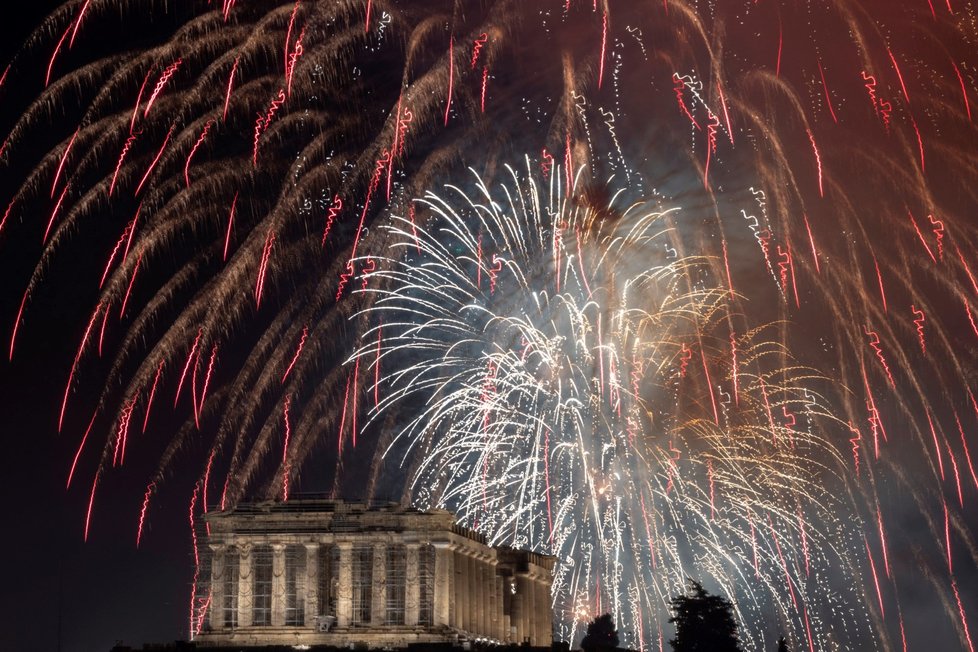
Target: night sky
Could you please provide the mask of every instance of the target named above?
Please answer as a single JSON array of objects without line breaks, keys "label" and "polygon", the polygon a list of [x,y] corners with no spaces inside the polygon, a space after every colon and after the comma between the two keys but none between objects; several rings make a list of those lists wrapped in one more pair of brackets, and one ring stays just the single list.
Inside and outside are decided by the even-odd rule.
[{"label": "night sky", "polygon": [[[815,481],[837,513],[786,501],[757,526],[782,532],[789,559],[764,577],[801,583],[809,541],[793,529],[811,507],[810,537],[829,542],[815,556],[813,620],[818,644],[901,650],[901,628],[911,649],[969,649],[962,619],[978,635],[977,477],[978,393],[978,133],[970,113],[978,110],[978,10],[971,2],[678,2],[587,1],[539,0],[538,4],[446,1],[377,3],[367,32],[362,7],[336,18],[315,11],[324,3],[238,0],[228,23],[205,1],[96,1],[70,49],[63,43],[51,80],[74,80],[36,107],[51,55],[85,2],[44,0],[6,11],[0,31],[0,66],[15,62],[0,87],[0,130],[6,136],[27,111],[33,118],[7,142],[0,170],[0,210],[16,197],[0,236],[0,338],[6,351],[15,317],[36,265],[44,269],[30,293],[12,361],[0,359],[0,472],[7,500],[0,650],[105,651],[118,641],[134,644],[185,639],[193,562],[189,502],[206,476],[213,506],[227,474],[230,500],[282,498],[283,423],[294,429],[291,490],[379,500],[401,500],[412,465],[378,460],[396,424],[416,416],[429,395],[411,395],[349,444],[350,355],[372,317],[355,317],[351,295],[335,299],[350,251],[384,252],[384,218],[408,213],[411,199],[452,181],[474,194],[469,165],[498,182],[506,164],[587,168],[571,202],[588,208],[609,200],[617,183],[624,199],[680,209],[672,242],[649,255],[657,261],[677,250],[710,258],[699,284],[734,285],[738,296],[724,312],[739,336],[767,323],[763,336],[789,349],[825,408],[807,426],[824,449],[798,459],[798,469],[824,468]],[[712,493],[714,465],[694,463],[704,445],[681,442],[682,423],[721,423],[714,389],[737,392],[723,331],[688,334],[663,373],[643,384],[645,445],[611,494],[673,500],[668,458],[678,441],[691,485]],[[88,345],[57,432],[66,380],[93,310],[104,298],[116,315],[127,288],[133,295],[124,318],[108,320],[104,357]],[[210,356],[217,371],[198,431],[187,395],[171,409],[182,365],[195,356],[202,375]],[[770,428],[785,437],[802,411],[787,389],[773,416],[745,398],[740,434]],[[802,650],[807,611],[795,609],[787,624],[767,606],[759,630],[768,646],[783,626]],[[137,214],[143,214],[131,243],[145,265],[115,258],[104,292],[97,286],[113,247]],[[117,417],[129,399],[136,405],[123,469],[112,467]],[[167,365],[148,429],[140,432],[148,393],[161,351]],[[403,102],[415,110],[403,154],[388,158]],[[282,47],[306,38],[288,102]],[[693,559],[699,548],[675,552],[711,591],[723,590]],[[80,443],[99,401],[100,407],[70,490],[64,487]],[[128,136],[135,142],[111,200],[107,187]],[[542,516],[520,536],[540,539],[551,494],[532,503]],[[66,206],[53,222],[54,245],[40,243],[61,191]],[[345,206],[328,241],[322,224],[342,194]],[[147,485],[154,488],[139,549],[135,537]],[[596,448],[615,417],[599,410],[594,416]],[[694,533],[700,525],[691,501],[675,511]],[[80,123],[79,140],[51,189],[61,155]],[[99,477],[88,542],[82,540],[95,472]],[[146,98],[179,56],[151,114]],[[151,319],[138,321],[142,310],[161,295],[170,297]],[[185,170],[194,184],[185,192],[184,163],[198,137],[202,148]],[[443,473],[424,488],[423,501],[449,482]],[[112,64],[86,78],[79,67],[111,59]],[[268,263],[269,276],[260,302],[255,277]],[[473,511],[465,523],[491,528],[495,522]],[[110,362],[124,343],[132,347],[112,373]],[[364,423],[371,392],[363,387],[359,417]],[[64,10],[27,41],[34,28],[60,6]],[[222,116],[233,61],[230,112]],[[189,24],[196,32],[163,46]],[[703,169],[712,128],[718,140]],[[605,229],[619,213],[598,213]],[[485,51],[471,53],[484,28]],[[883,589],[875,589],[866,552]]]}]

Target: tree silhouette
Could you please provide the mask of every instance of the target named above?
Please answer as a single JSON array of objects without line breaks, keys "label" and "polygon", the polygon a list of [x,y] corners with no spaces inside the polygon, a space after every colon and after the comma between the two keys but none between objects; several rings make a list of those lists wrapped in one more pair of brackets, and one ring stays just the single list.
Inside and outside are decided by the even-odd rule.
[{"label": "tree silhouette", "polygon": [[581,647],[585,652],[589,652],[593,650],[605,650],[617,648],[619,641],[615,625],[610,614],[605,614],[595,618],[587,627],[586,633],[581,643]]},{"label": "tree silhouette", "polygon": [[668,621],[676,625],[676,637],[669,641],[675,652],[742,652],[731,602],[721,596],[710,595],[698,582],[691,580],[689,594],[674,597],[670,602],[675,615]]},{"label": "tree silhouette", "polygon": [[778,641],[778,652],[789,652],[789,649],[787,645],[786,640],[782,635]]}]

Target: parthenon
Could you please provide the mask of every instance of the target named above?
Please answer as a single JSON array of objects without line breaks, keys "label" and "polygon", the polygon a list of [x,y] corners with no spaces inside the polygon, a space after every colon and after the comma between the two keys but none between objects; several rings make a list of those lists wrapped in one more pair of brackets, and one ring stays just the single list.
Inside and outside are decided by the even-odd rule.
[{"label": "parthenon", "polygon": [[209,592],[208,606],[197,641],[209,646],[304,645],[403,647],[411,643],[457,643],[467,641],[550,646],[552,641],[551,584],[555,558],[521,550],[489,546],[480,534],[455,524],[454,516],[446,510],[421,511],[396,505],[376,506],[338,501],[294,499],[287,502],[240,505],[232,510],[207,514],[201,591]]}]

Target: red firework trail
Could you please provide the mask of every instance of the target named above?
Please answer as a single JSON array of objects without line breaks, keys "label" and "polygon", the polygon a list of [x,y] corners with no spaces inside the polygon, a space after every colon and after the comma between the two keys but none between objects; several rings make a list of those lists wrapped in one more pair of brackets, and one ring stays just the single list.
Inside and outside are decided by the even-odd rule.
[{"label": "red firework trail", "polygon": [[151,482],[148,486],[144,494],[144,498],[140,512],[137,530],[136,547],[138,548],[140,544],[144,527],[146,514],[148,509],[150,498],[156,487],[155,482]]},{"label": "red firework trail", "polygon": [[889,47],[887,47],[887,52],[897,74],[903,94],[908,104],[910,104],[910,100],[901,70],[893,53]]},{"label": "red firework trail", "polygon": [[53,200],[55,194],[59,179],[68,156],[80,130],[80,127],[73,135],[70,140],[63,153],[56,171],[52,185],[50,196]]},{"label": "red firework trail", "polygon": [[838,119],[833,107],[824,71],[820,59],[817,59],[817,62],[826,101],[829,111],[834,123],[838,124]]},{"label": "red firework trail", "polygon": [[954,414],[957,427],[962,444],[963,450],[965,454],[965,458],[968,468],[970,474],[977,489],[978,487],[978,477],[973,466],[969,448],[966,439],[961,422],[956,412]]},{"label": "red firework trail", "polygon": [[945,475],[943,461],[940,444],[939,444],[935,427],[930,413],[928,409],[925,409],[925,413],[927,418],[934,443],[940,471],[941,480],[944,481]]},{"label": "red firework trail", "polygon": [[483,33],[473,41],[473,50],[470,67],[473,71],[476,68],[481,51],[488,41],[488,33]]},{"label": "red firework trail", "polygon": [[964,79],[956,63],[955,63],[953,59],[950,62],[954,69],[960,85],[964,104],[969,122],[972,119],[969,100]]},{"label": "red firework trail", "polygon": [[284,46],[284,67],[287,78],[289,75],[289,59],[291,35],[294,27],[295,21],[300,5],[301,0],[297,0],[295,4],[288,24]]},{"label": "red firework trail", "polygon": [[203,328],[200,328],[189,353],[179,381],[177,390],[175,396],[173,408],[177,406],[182,389],[184,383],[191,363],[194,360],[196,352],[203,334]]},{"label": "red firework trail", "polygon": [[95,491],[96,489],[100,474],[100,470],[96,472],[93,482],[91,490],[86,514],[84,530],[83,541],[87,542],[89,532],[91,516],[94,502]]},{"label": "red firework trail", "polygon": [[780,72],[782,56],[783,46],[783,25],[779,16],[779,32],[778,45],[776,65],[776,77],[780,77]]},{"label": "red firework trail", "polygon": [[302,352],[303,348],[308,336],[308,326],[304,326],[302,334],[295,353],[282,378],[283,385],[297,362]]},{"label": "red firework trail", "polygon": [[138,397],[134,397],[129,403],[124,406],[120,414],[116,437],[116,444],[113,459],[113,466],[117,465],[121,467],[124,463],[124,460],[128,437],[128,432],[132,414]]},{"label": "red firework trail", "polygon": [[806,605],[804,609],[804,617],[807,637],[809,645],[810,652],[815,652],[814,642],[810,626],[808,614]]},{"label": "red firework trail", "polygon": [[707,135],[706,158],[704,169],[704,176],[703,181],[705,189],[709,190],[709,173],[712,156],[716,151],[716,136],[717,130],[720,124],[718,116],[710,112],[710,121],[707,125]]},{"label": "red firework trail", "polygon": [[128,153],[138,134],[132,134],[127,139],[121,152],[110,183],[109,196],[112,196],[119,172]]},{"label": "red firework trail", "polygon": [[64,416],[68,399],[78,365],[90,336],[93,326],[101,311],[103,306],[103,302],[99,302],[94,312],[84,333],[70,371],[63,398],[58,425],[58,433],[62,430]]},{"label": "red firework trail", "polygon": [[134,106],[133,113],[130,124],[130,135],[134,134],[134,128],[138,113],[138,109],[142,99],[143,94],[151,74],[152,74],[153,68],[152,67],[148,69],[143,82],[137,95],[136,102]]},{"label": "red firework trail", "polygon": [[599,67],[598,88],[601,89],[603,82],[606,54],[607,41],[608,23],[608,12],[606,8],[603,14],[602,25],[602,37],[600,49]]},{"label": "red firework trail", "polygon": [[921,167],[921,172],[926,172],[924,144],[921,133],[916,121],[911,115],[911,122],[915,132],[918,144]]},{"label": "red firework trail", "polygon": [[945,447],[946,445],[948,455],[952,464],[952,469],[955,477],[955,481],[960,507],[963,508],[963,490],[961,484],[959,471],[957,461],[949,444],[945,439]]},{"label": "red firework trail", "polygon": [[939,260],[943,261],[943,257],[944,249],[943,245],[944,233],[945,230],[943,222],[934,218],[933,214],[928,214],[928,219],[932,226],[932,231],[935,236],[938,255]]},{"label": "red firework trail", "polygon": [[877,259],[875,254],[871,254],[873,258],[876,273],[881,297],[884,310],[884,314],[888,314],[888,310],[883,280]]},{"label": "red firework trail", "polygon": [[965,637],[970,652],[974,652],[974,648],[968,627],[966,614],[964,608],[956,582],[953,577],[951,578],[953,593],[954,593],[958,608]]},{"label": "red firework trail", "polygon": [[864,541],[866,552],[870,565],[871,572],[873,576],[875,587],[877,594],[881,615],[885,620],[885,609],[880,585],[874,559],[871,552],[868,542],[864,533]]},{"label": "red firework trail", "polygon": [[71,485],[72,481],[80,456],[89,436],[96,418],[98,414],[98,410],[96,409],[85,432],[74,457],[69,472],[66,483],[66,491]]},{"label": "red firework trail", "polygon": [[232,92],[234,79],[238,66],[240,60],[240,56],[235,59],[229,76],[222,117],[222,121],[226,121],[229,104]]},{"label": "red firework trail", "polygon": [[186,160],[184,171],[184,176],[186,185],[189,189],[190,185],[189,171],[192,160],[197,151],[203,143],[207,136],[210,129],[214,122],[214,120],[209,120],[206,124],[200,136],[192,148]]},{"label": "red firework trail", "polygon": [[159,161],[168,144],[176,125],[171,125],[171,126],[158,153],[150,165],[136,189],[134,196],[138,196],[142,188]]},{"label": "red firework trail", "polygon": [[147,117],[155,101],[173,75],[177,72],[182,63],[182,59],[180,57],[165,69],[161,75],[148,101],[143,114],[143,118]]},{"label": "red firework trail", "polygon": [[446,106],[444,117],[444,127],[448,125],[453,96],[454,74],[454,37],[453,34],[450,38],[449,57],[449,75]]},{"label": "red firework trail", "polygon": [[731,145],[734,145],[734,136],[733,129],[728,111],[728,106],[724,96],[722,85],[718,79],[717,86],[720,101],[723,111],[726,128]]},{"label": "red firework trail", "polygon": [[45,80],[45,88],[49,86],[52,71],[56,58],[65,40],[72,29],[72,25],[70,23],[58,42],[50,59],[47,69]]},{"label": "red firework trail", "polygon": [[0,219],[0,233],[2,233],[4,227],[8,219],[15,204],[16,200],[11,200],[4,214],[2,219]]},{"label": "red firework trail", "polygon": [[918,310],[912,303],[911,310],[915,317],[913,321],[917,331],[922,353],[926,354],[926,345],[924,331],[925,316],[922,310]]},{"label": "red firework trail", "polygon": [[263,294],[265,280],[268,269],[268,264],[274,245],[276,238],[276,234],[270,229],[266,237],[262,257],[260,262],[258,275],[256,283],[255,294],[256,306],[260,307]]},{"label": "red firework trail", "polygon": [[877,515],[878,527],[883,555],[885,569],[888,578],[891,577],[890,564],[889,566],[887,547],[885,532],[881,512],[879,506],[877,506]]},{"label": "red firework trail", "polygon": [[823,178],[822,164],[820,154],[813,134],[810,129],[807,132],[814,154],[817,168],[818,182],[820,197],[824,197]]},{"label": "red firework trail", "polygon": [[912,213],[908,211],[908,215],[910,220],[919,239],[923,245],[929,256],[936,265],[937,259],[934,255],[923,235]]},{"label": "red firework trail", "polygon": [[481,112],[485,114],[486,97],[487,93],[487,89],[489,74],[489,70],[488,66],[484,66],[483,69],[480,104]]},{"label": "red firework trail", "polygon": [[820,274],[819,258],[812,232],[807,215],[803,213],[803,217],[811,248],[814,262],[817,274]]},{"label": "red firework trail", "polygon": [[85,0],[83,5],[74,24],[74,26],[71,37],[69,41],[69,49],[72,48],[83,19],[91,0]]},{"label": "red firework trail", "polygon": [[710,392],[710,396],[716,425],[719,425],[719,417],[715,394],[710,375],[705,352],[702,346],[700,346],[702,362],[707,382]]},{"label": "red firework trail", "polygon": [[862,438],[860,430],[849,420],[848,425],[850,431],[856,436],[849,439],[853,455],[854,463],[854,468],[857,478],[859,477],[859,457],[860,443]]},{"label": "red firework trail", "polygon": [[140,255],[135,265],[120,309],[119,318],[121,320],[125,313],[132,289],[141,265],[142,255]]},{"label": "red firework trail", "polygon": [[290,467],[288,461],[288,453],[291,431],[289,416],[291,401],[291,394],[285,398],[283,413],[284,431],[283,454],[282,459],[283,471],[282,500],[287,502],[289,493],[289,481]]},{"label": "red firework trail", "polygon": [[[204,383],[201,393],[199,405],[202,412],[204,404],[206,399],[208,390],[212,376],[215,363],[219,348],[216,343],[212,348]],[[205,486],[205,498],[206,496],[206,484]],[[206,501],[205,503],[205,511],[206,509]]]},{"label": "red firework trail", "polygon": [[287,72],[287,95],[291,97],[291,89],[294,72],[298,61],[301,57],[303,53],[303,47],[302,42],[305,35],[305,28],[300,33],[296,41],[292,52],[289,57]]},{"label": "red firework trail", "polygon": [[52,227],[64,200],[70,188],[70,184],[68,184],[62,192],[53,210],[42,239],[42,244],[46,243]]},{"label": "red firework trail", "polygon": [[239,193],[236,192],[230,211],[229,216],[225,242],[223,253],[223,261],[227,261],[227,257],[230,240],[236,209]]},{"label": "red firework trail", "polygon": [[149,396],[147,402],[142,429],[143,434],[146,431],[154,398],[165,362],[165,360],[161,359],[156,372]]},{"label": "red firework trail", "polygon": [[108,321],[108,317],[111,310],[111,303],[107,305],[106,309],[103,314],[102,325],[100,331],[98,346],[98,357],[101,358],[103,350],[103,342],[106,329]]},{"label": "red firework trail", "polygon": [[344,396],[343,407],[340,425],[338,433],[338,453],[342,454],[343,441],[347,412],[350,388],[351,376],[348,374],[345,392]]},{"label": "red firework trail", "polygon": [[325,245],[328,236],[336,218],[342,209],[343,207],[343,202],[341,197],[338,194],[334,196],[332,204],[328,210],[326,222],[322,239],[321,246]]},{"label": "red firework trail", "polygon": [[970,281],[972,287],[976,295],[978,295],[978,283],[959,248],[955,245],[955,250],[960,261]]},{"label": "red firework trail", "polygon": [[278,109],[285,103],[286,97],[284,89],[279,89],[278,94],[271,102],[265,116],[259,114],[256,123],[254,136],[253,165],[257,169],[258,161],[259,143],[262,135],[267,129],[271,123]]},{"label": "red firework trail", "polygon": [[895,386],[895,382],[890,369],[883,354],[880,337],[876,332],[869,329],[868,326],[864,325],[864,331],[869,339],[869,344],[874,351],[877,358],[880,362],[891,386]]},{"label": "red firework trail", "polygon": [[372,0],[367,0],[365,21],[365,25],[364,34],[369,33],[372,8]]}]

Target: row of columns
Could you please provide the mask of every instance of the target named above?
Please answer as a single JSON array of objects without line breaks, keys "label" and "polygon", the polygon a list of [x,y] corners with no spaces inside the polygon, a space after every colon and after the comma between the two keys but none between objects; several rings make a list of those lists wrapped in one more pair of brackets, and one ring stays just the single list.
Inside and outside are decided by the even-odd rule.
[{"label": "row of columns", "polygon": [[[430,597],[432,625],[451,628],[473,636],[518,644],[528,640],[534,645],[548,646],[552,640],[549,577],[531,570],[501,569],[494,554],[457,542],[434,542],[434,595]],[[353,541],[336,541],[338,556],[336,607],[336,627],[345,628],[354,623],[353,604]],[[237,627],[253,626],[254,603],[253,599],[254,567],[253,544],[238,544]],[[421,609],[420,544],[409,542],[405,545],[404,626],[419,625]],[[211,608],[209,614],[211,630],[225,629],[225,575],[235,571],[226,564],[227,545],[211,545]],[[387,619],[387,541],[373,544],[370,626],[383,626]],[[319,543],[305,543],[304,627],[313,627],[320,612],[319,578]],[[285,586],[286,579],[285,544],[272,543],[271,627],[284,627],[286,619]]]},{"label": "row of columns", "polygon": [[496,556],[463,544],[445,543],[436,544],[434,622],[476,636],[505,642],[520,643],[527,640],[534,645],[546,646],[551,644],[552,638],[549,577],[529,571],[517,572],[511,576],[502,574]]},{"label": "row of columns", "polygon": [[[253,544],[245,543],[235,547],[238,553],[237,604],[237,627],[251,627],[254,623],[254,565]],[[336,600],[336,627],[349,627],[353,622],[353,588],[352,559],[353,541],[339,541],[334,543],[339,551],[338,582]],[[211,545],[211,607],[209,611],[209,623],[212,630],[225,629],[225,574],[236,570],[227,567],[226,555],[228,547],[224,545]],[[405,546],[404,626],[418,626],[421,608],[419,565],[420,544],[408,542]],[[385,625],[387,614],[387,584],[386,580],[388,543],[373,543],[370,625]],[[305,545],[304,608],[304,626],[313,626],[320,612],[318,600],[326,598],[319,595],[319,543],[309,543]],[[286,595],[285,544],[272,543],[271,627],[284,627],[286,619]]]}]

